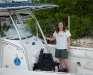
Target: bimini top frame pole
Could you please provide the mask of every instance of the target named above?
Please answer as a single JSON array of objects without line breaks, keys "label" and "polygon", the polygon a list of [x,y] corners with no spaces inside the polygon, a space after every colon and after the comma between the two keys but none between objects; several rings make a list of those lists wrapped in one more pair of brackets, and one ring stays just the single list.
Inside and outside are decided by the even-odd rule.
[{"label": "bimini top frame pole", "polygon": [[[19,21],[20,21],[21,25],[23,25],[23,22],[20,16],[18,15],[20,14],[15,13]],[[26,43],[28,43],[28,39],[24,33],[23,34],[25,37],[27,41]]]},{"label": "bimini top frame pole", "polygon": [[44,34],[39,24],[37,19],[31,10],[27,9],[26,8],[27,13],[31,15],[35,20],[36,22],[36,24],[40,30],[41,33],[46,44],[48,52],[49,51],[50,53],[50,51],[48,47],[47,42],[44,36]]},{"label": "bimini top frame pole", "polygon": [[30,69],[30,67],[28,62],[26,50],[25,49],[20,35],[15,23],[11,15],[11,13],[8,9],[7,11],[8,13],[14,26],[16,30],[20,40],[20,42],[22,46],[23,51],[26,56],[25,57],[28,69],[29,71]]}]

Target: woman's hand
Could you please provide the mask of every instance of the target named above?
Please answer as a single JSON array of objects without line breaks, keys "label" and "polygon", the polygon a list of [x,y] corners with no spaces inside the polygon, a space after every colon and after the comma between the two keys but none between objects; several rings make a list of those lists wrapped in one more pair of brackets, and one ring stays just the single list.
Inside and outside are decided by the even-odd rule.
[{"label": "woman's hand", "polygon": [[46,40],[48,38],[44,35],[43,37],[42,35],[42,39],[44,36]]},{"label": "woman's hand", "polygon": [[70,48],[69,46],[67,49],[67,52],[69,52]]},{"label": "woman's hand", "polygon": [[46,39],[51,41],[55,40],[55,37],[54,36],[50,38],[45,36],[44,36]]}]

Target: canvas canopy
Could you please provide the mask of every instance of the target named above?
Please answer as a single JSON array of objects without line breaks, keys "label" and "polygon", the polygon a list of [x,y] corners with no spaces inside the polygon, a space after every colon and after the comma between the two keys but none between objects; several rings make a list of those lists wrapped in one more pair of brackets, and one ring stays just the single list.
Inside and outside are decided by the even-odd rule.
[{"label": "canvas canopy", "polygon": [[15,2],[13,3],[0,3],[0,10],[11,9],[11,10],[14,9],[20,9],[25,8],[36,9],[49,8],[58,7],[58,5],[52,4],[45,4],[47,3],[42,4],[38,3],[39,4],[33,3],[23,3],[19,2]]}]

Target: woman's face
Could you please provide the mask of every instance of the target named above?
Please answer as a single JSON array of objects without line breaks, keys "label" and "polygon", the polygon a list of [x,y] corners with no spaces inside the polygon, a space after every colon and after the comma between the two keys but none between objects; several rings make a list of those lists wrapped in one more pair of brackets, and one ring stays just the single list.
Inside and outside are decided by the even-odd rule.
[{"label": "woman's face", "polygon": [[63,23],[61,22],[57,24],[59,25],[58,26],[59,30],[63,30]]}]

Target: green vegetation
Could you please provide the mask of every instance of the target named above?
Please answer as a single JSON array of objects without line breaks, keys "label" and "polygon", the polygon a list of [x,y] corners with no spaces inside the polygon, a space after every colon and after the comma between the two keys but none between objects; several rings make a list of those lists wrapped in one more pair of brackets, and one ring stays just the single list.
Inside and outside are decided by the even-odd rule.
[{"label": "green vegetation", "polygon": [[[68,25],[68,16],[70,16],[70,31],[72,35],[72,38],[79,38],[87,36],[93,36],[93,21],[92,23],[93,19],[93,0],[32,0],[33,3],[53,3],[57,5],[59,5],[59,7],[57,8],[37,10],[32,11],[35,13],[35,14],[43,31],[45,35],[51,36],[53,33],[55,29],[55,24],[56,26],[57,21],[61,19],[61,20],[65,21],[67,27]],[[33,32],[31,33],[37,34],[35,33],[36,31],[36,26],[34,26],[35,21],[33,20],[30,16],[28,17],[32,19],[28,20],[27,19],[27,23],[31,25],[31,28]],[[5,26],[4,24],[4,28],[0,26],[0,33],[3,37],[4,36],[3,33],[4,35],[3,31],[5,27]]]},{"label": "green vegetation", "polygon": [[58,8],[46,9],[42,10],[38,11],[40,10],[35,10],[34,12],[43,30],[45,35],[49,35],[53,34],[55,28],[56,22],[60,19],[65,21],[66,25],[68,24],[68,16],[70,16],[70,28],[72,36],[72,38],[78,38],[86,36],[92,36],[93,30],[93,21],[92,23],[93,19],[93,0],[32,0],[33,3],[53,3],[59,5],[59,7]]}]

